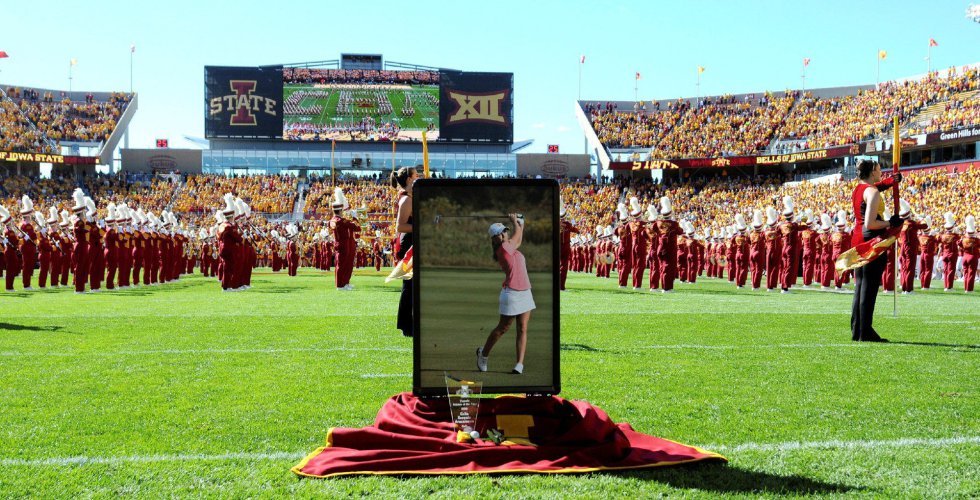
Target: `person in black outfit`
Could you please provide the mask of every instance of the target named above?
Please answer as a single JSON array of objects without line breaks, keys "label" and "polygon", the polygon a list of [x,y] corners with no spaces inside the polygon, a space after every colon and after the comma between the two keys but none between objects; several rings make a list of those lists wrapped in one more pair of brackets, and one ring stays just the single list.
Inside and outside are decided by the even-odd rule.
[{"label": "person in black outfit", "polygon": [[[881,183],[881,167],[876,161],[862,160],[858,165],[859,182],[852,195],[852,203],[857,224],[852,242],[855,245],[884,235],[890,227],[899,227],[902,223],[901,218],[895,213],[888,222],[883,219],[885,205],[879,190],[896,185],[901,179],[901,173]],[[877,333],[872,326],[876,299],[882,282],[882,274],[887,263],[887,253],[883,253],[855,272],[855,291],[852,305],[851,328],[853,341],[889,342]]]},{"label": "person in black outfit", "polygon": [[[396,223],[396,231],[398,235],[398,249],[396,253],[396,266],[403,259],[413,243],[412,194],[412,187],[418,176],[417,170],[412,167],[403,167],[392,173],[390,181],[392,186],[398,190],[398,201]],[[413,280],[404,280],[400,299],[396,326],[407,337],[412,337],[414,321],[413,316]]]}]

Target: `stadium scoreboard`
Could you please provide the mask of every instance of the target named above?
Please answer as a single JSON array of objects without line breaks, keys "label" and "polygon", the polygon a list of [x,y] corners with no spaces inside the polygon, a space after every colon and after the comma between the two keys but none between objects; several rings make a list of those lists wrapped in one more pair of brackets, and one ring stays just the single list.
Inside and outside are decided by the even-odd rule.
[{"label": "stadium scoreboard", "polygon": [[381,55],[342,54],[341,68],[330,69],[279,66],[239,67],[205,66],[205,138],[277,140],[295,142],[416,142],[513,144],[513,74],[441,70],[437,71],[414,69],[384,70]]}]

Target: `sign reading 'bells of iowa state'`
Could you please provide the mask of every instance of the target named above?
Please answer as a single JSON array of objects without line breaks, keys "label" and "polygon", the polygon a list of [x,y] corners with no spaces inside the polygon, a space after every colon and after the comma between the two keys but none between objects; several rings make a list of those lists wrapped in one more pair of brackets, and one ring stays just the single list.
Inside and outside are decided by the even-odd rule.
[{"label": "sign reading 'bells of iowa state'", "polygon": [[490,142],[497,143],[513,143],[513,73],[460,72],[459,71],[440,71],[440,141]]},{"label": "sign reading 'bells of iowa state'", "polygon": [[221,67],[207,66],[205,70],[205,134],[207,138],[281,138],[283,126],[283,83],[281,66],[259,67]]}]

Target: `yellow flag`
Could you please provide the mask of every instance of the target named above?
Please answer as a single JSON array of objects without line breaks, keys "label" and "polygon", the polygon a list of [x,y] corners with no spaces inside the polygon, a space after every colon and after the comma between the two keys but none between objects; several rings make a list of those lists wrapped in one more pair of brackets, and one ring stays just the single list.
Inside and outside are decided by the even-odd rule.
[{"label": "yellow flag", "polygon": [[880,50],[879,53],[879,57],[881,60],[885,60],[887,57],[887,52],[884,50]]},{"label": "yellow flag", "polygon": [[396,141],[392,139],[392,172],[395,172],[396,162],[395,156],[396,154]]},{"label": "yellow flag", "polygon": [[698,69],[698,74],[702,74],[705,70],[705,67],[701,66],[699,66]]},{"label": "yellow flag", "polygon": [[71,59],[70,60],[70,65],[73,66],[77,65],[77,59],[73,58]]},{"label": "yellow flag", "polygon": [[422,131],[422,138],[423,160],[423,178],[429,178],[430,174],[429,157],[428,152],[426,131]]}]

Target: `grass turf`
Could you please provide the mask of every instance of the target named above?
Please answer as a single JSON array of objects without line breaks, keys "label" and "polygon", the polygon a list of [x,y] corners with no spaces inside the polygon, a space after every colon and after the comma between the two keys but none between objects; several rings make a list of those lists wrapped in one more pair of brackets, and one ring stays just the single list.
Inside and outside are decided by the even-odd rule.
[{"label": "grass turf", "polygon": [[[295,278],[259,272],[249,292],[221,293],[216,282],[195,276],[170,285],[78,296],[64,289],[0,294],[0,491],[6,497],[144,496],[339,496],[624,497],[734,495],[868,495],[884,497],[975,497],[980,494],[980,409],[977,379],[980,350],[980,313],[976,296],[927,291],[899,297],[899,319],[891,318],[891,296],[879,298],[876,327],[892,344],[853,344],[849,340],[850,295],[804,291],[787,295],[737,291],[725,281],[703,280],[666,295],[618,289],[613,281],[573,273],[562,299],[562,396],[590,401],[639,431],[721,452],[731,463],[609,474],[530,476],[365,477],[328,480],[298,480],[288,469],[323,443],[328,426],[368,426],[386,398],[411,386],[411,344],[394,327],[399,284],[383,285],[382,273],[358,270],[351,293],[334,291],[332,275],[307,271]],[[929,440],[961,438],[948,444]]]}]

